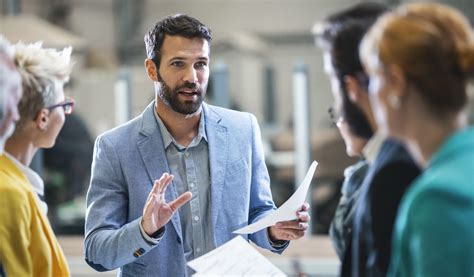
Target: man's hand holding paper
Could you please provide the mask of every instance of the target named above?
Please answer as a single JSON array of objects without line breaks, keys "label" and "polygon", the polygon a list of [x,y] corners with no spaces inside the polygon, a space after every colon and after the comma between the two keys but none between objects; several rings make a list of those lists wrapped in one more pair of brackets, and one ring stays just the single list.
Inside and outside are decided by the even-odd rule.
[{"label": "man's hand holding paper", "polygon": [[277,222],[275,225],[268,227],[268,231],[270,239],[274,242],[279,241],[285,241],[297,239],[302,237],[307,229],[310,218],[308,211],[310,207],[308,203],[304,203],[296,213],[297,219],[293,220]]},{"label": "man's hand holding paper", "polygon": [[252,224],[239,229],[233,232],[239,234],[250,234],[268,227],[269,236],[272,242],[293,240],[302,237],[307,229],[310,218],[308,212],[309,208],[309,204],[305,202],[306,197],[315,171],[318,163],[313,161],[305,177],[300,185],[293,195],[282,205],[275,211],[266,217]]}]

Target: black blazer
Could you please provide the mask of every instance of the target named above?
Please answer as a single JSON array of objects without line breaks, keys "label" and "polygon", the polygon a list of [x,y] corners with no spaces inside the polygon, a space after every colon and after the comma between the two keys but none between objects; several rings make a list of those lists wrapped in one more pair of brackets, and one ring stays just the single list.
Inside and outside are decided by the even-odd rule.
[{"label": "black blazer", "polygon": [[402,145],[394,140],[388,139],[383,144],[374,162],[370,166],[362,185],[360,196],[353,223],[352,241],[348,246],[342,262],[341,276],[386,276],[390,260],[391,250],[392,232],[399,204],[405,191],[415,178],[419,175],[420,171]]}]

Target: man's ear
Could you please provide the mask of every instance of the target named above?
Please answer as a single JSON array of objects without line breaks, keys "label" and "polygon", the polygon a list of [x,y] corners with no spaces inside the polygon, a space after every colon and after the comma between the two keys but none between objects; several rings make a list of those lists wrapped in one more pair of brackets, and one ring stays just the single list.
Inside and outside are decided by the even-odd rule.
[{"label": "man's ear", "polygon": [[351,102],[355,104],[360,104],[360,103],[365,95],[365,97],[367,96],[367,92],[366,91],[355,77],[350,75],[346,75],[343,80],[346,91]]},{"label": "man's ear", "polygon": [[49,120],[49,110],[45,108],[44,108],[39,111],[35,120],[34,120],[37,126],[41,131],[45,131],[47,128],[47,127]]},{"label": "man's ear", "polygon": [[158,70],[156,65],[154,61],[148,58],[144,61],[146,72],[149,78],[154,81],[157,82],[158,82]]}]

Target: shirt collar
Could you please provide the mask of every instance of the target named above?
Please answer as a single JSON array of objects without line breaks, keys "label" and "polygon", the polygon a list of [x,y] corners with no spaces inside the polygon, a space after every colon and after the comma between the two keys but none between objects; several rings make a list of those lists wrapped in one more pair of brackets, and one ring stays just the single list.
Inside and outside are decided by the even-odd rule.
[{"label": "shirt collar", "polygon": [[377,131],[367,143],[363,149],[362,151],[365,157],[369,164],[373,163],[375,160],[384,141],[385,141],[386,137],[383,133]]},{"label": "shirt collar", "polygon": [[[156,110],[156,108],[154,108],[154,115],[159,127],[162,137],[165,149],[166,149],[170,146],[169,145],[173,143],[175,145],[180,148],[184,148],[175,141],[175,140],[169,132],[162,120],[159,116]],[[198,133],[191,143],[188,147],[192,147],[198,145],[201,140],[203,139],[207,142],[207,138],[205,124],[204,112],[201,112],[201,115],[199,125]]]}]

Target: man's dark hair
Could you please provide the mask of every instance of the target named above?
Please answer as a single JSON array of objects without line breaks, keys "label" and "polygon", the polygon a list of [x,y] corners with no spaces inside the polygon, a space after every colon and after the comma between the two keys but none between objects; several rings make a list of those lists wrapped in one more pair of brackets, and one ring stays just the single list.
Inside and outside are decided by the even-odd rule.
[{"label": "man's dark hair", "polygon": [[175,15],[168,16],[158,22],[146,33],[144,38],[147,57],[153,60],[158,67],[160,63],[160,52],[165,36],[165,35],[178,36],[189,38],[202,38],[210,42],[212,39],[211,30],[206,26],[195,18],[182,14],[177,14]]},{"label": "man's dark hair", "polygon": [[344,77],[348,75],[352,76],[358,80],[360,84],[368,88],[368,77],[365,73],[359,57],[359,45],[364,35],[377,19],[381,15],[389,10],[387,6],[380,3],[366,2],[358,4],[347,9],[332,15],[322,22],[315,25],[313,29],[313,34],[316,42],[322,49],[330,54],[330,59],[340,86],[342,103],[342,107],[341,114],[348,125],[353,134],[365,138],[369,138],[373,135],[373,131],[369,123],[367,118],[359,107],[352,103],[345,88],[344,81]]}]

